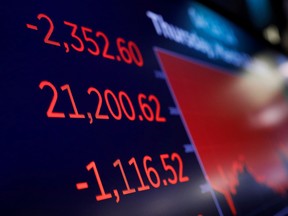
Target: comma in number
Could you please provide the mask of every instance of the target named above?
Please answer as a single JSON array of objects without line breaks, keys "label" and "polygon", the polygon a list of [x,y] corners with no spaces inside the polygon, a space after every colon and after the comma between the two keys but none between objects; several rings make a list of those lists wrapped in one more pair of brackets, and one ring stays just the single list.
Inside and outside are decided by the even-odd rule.
[{"label": "comma in number", "polygon": [[89,119],[89,123],[92,124],[93,122],[93,118],[91,113],[89,112],[87,112],[87,115]]},{"label": "comma in number", "polygon": [[163,182],[164,186],[167,186],[168,184],[166,180],[164,178]]},{"label": "comma in number", "polygon": [[116,203],[119,203],[120,202],[120,198],[119,193],[117,189],[114,189],[113,191],[116,198]]},{"label": "comma in number", "polygon": [[67,54],[70,50],[68,45],[67,42],[64,42],[65,51]]}]

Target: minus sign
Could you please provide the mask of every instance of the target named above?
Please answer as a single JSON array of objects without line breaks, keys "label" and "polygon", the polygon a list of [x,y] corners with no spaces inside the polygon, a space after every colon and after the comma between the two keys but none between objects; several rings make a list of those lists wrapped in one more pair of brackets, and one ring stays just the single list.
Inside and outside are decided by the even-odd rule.
[{"label": "minus sign", "polygon": [[83,183],[78,183],[76,184],[76,188],[79,190],[87,189],[88,187],[88,183],[86,182],[81,182]]},{"label": "minus sign", "polygon": [[26,27],[31,29],[34,30],[38,30],[38,27],[34,25],[28,24],[26,24]]}]

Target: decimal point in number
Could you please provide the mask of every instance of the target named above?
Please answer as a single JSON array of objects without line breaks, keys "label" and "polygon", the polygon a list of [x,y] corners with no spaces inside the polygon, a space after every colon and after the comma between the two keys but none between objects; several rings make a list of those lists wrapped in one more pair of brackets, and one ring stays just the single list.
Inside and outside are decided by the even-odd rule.
[{"label": "decimal point in number", "polygon": [[68,53],[70,49],[69,50],[69,46],[67,42],[65,42],[63,43],[66,50],[64,51],[67,53]]},{"label": "decimal point in number", "polygon": [[116,56],[116,58],[118,61],[122,61],[121,60],[120,56]]},{"label": "decimal point in number", "polygon": [[168,184],[166,180],[164,178],[163,182],[164,186],[167,186]]},{"label": "decimal point in number", "polygon": [[119,203],[120,202],[120,198],[119,193],[117,189],[114,189],[113,192],[116,199],[116,203]]},{"label": "decimal point in number", "polygon": [[141,115],[139,115],[139,120],[142,121],[143,121],[143,116]]},{"label": "decimal point in number", "polygon": [[87,112],[87,115],[89,119],[89,123],[92,124],[93,122],[93,118],[91,113],[89,112]]}]

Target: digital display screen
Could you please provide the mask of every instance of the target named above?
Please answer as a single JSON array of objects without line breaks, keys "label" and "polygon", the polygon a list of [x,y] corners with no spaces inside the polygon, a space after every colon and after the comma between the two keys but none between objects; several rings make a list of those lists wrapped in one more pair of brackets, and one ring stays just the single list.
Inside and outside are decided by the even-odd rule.
[{"label": "digital display screen", "polygon": [[282,216],[288,214],[288,121],[287,58],[256,39],[210,8],[196,1],[93,1],[89,0],[75,1],[30,1],[3,2],[0,9],[1,37],[1,135],[0,215],[22,216],[91,216],[100,215],[163,216],[266,215]]}]

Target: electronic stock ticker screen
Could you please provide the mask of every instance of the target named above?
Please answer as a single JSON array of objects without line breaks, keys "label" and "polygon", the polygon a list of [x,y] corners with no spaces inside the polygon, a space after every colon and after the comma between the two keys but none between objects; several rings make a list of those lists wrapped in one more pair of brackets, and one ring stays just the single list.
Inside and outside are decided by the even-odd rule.
[{"label": "electronic stock ticker screen", "polygon": [[105,215],[158,216],[270,215],[286,215],[288,211],[288,137],[287,132],[288,120],[287,91],[284,76],[286,58],[257,41],[216,12],[195,1],[181,1],[173,3],[169,1],[56,1],[29,1],[1,2],[1,14],[1,102],[0,201],[0,215],[14,216],[88,216]]}]

